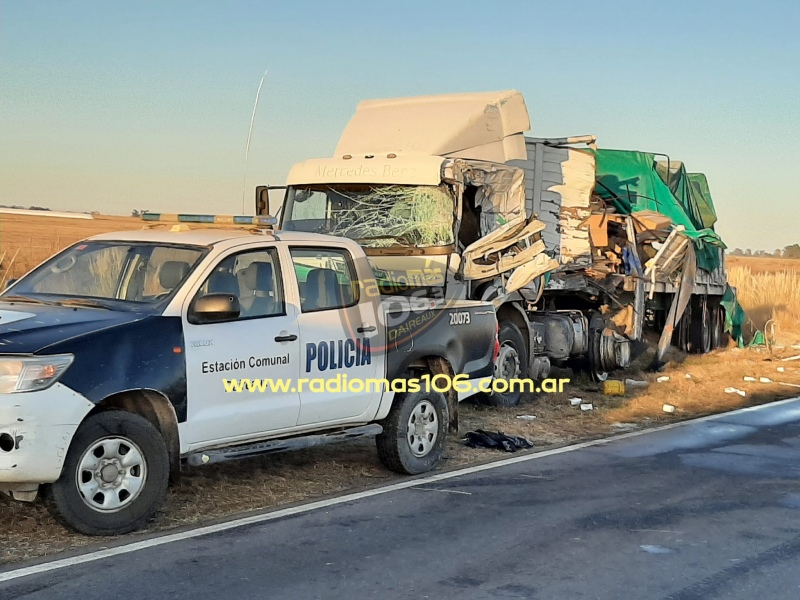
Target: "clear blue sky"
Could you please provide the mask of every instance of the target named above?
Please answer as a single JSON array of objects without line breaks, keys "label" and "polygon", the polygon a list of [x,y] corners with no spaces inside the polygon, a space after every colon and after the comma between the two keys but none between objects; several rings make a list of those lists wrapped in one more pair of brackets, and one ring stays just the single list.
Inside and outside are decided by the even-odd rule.
[{"label": "clear blue sky", "polygon": [[292,162],[330,154],[357,102],[363,98],[517,88],[524,93],[531,115],[532,133],[541,137],[596,133],[602,147],[661,151],[708,175],[720,218],[718,229],[730,246],[772,249],[800,241],[800,182],[794,149],[800,137],[800,1],[606,1],[437,1],[369,2],[143,1],[117,2],[0,0],[0,202],[127,214],[133,209],[229,213],[241,211],[245,145],[256,88],[265,69],[269,68],[256,119],[245,187],[247,210],[252,211],[253,186],[262,183],[282,184]]}]

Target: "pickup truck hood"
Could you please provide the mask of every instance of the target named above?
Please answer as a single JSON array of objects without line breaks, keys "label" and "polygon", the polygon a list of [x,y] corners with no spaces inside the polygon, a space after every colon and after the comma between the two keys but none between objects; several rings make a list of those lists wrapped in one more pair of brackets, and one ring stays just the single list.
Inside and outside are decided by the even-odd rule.
[{"label": "pickup truck hood", "polygon": [[26,354],[39,352],[51,345],[84,334],[144,318],[147,314],[132,312],[80,307],[43,305],[30,303],[0,302],[0,354]]}]

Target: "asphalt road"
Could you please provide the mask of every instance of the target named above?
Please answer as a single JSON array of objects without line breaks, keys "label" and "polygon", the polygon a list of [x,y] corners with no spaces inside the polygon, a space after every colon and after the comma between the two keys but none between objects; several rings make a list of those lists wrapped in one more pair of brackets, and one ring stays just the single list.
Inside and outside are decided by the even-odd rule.
[{"label": "asphalt road", "polygon": [[76,600],[154,598],[216,600],[261,598],[298,599],[479,599],[483,598],[733,600],[800,599],[800,400],[758,410],[742,412],[661,431],[382,494],[293,516],[142,550],[0,583],[0,598]]}]

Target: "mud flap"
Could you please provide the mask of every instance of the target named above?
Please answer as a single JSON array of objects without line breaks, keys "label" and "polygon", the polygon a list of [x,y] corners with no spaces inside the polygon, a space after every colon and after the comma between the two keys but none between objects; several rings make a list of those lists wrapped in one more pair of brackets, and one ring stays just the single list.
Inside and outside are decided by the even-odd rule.
[{"label": "mud flap", "polygon": [[684,263],[678,290],[673,299],[666,319],[666,323],[660,337],[656,354],[651,365],[651,370],[659,370],[664,364],[663,359],[670,345],[675,328],[683,315],[690,301],[695,286],[696,272],[696,256],[693,244],[688,244],[684,256]]}]

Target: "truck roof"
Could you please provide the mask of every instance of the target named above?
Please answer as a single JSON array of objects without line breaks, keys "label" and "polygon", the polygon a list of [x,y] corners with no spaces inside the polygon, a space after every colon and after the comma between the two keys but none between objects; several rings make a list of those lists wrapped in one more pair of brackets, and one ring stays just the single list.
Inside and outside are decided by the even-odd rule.
[{"label": "truck roof", "polygon": [[362,101],[340,137],[334,156],[340,157],[346,154],[354,156],[377,155],[397,153],[481,160],[503,163],[513,159],[526,159],[525,148],[522,133],[530,128],[528,111],[521,93],[515,90],[497,92],[452,94]]},{"label": "truck roof", "polygon": [[254,233],[246,229],[227,229],[204,228],[200,229],[187,229],[178,231],[150,229],[119,231],[100,234],[87,238],[90,240],[172,243],[200,246],[208,246],[230,241],[234,242],[250,239],[254,240],[261,239],[301,243],[333,242],[337,245],[343,245],[350,241],[343,238],[311,233],[280,231],[267,231]]}]

